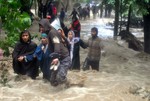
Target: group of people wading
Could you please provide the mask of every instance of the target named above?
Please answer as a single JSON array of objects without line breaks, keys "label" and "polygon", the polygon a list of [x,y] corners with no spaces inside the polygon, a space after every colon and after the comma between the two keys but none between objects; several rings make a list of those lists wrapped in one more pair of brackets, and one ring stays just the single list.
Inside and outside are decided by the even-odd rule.
[{"label": "group of people wading", "polygon": [[83,41],[80,37],[81,24],[80,23],[78,18],[74,15],[73,14],[72,21],[69,28],[64,25],[63,20],[56,17],[55,17],[53,21],[52,22],[51,17],[47,16],[47,18],[42,18],[39,22],[39,31],[41,34],[41,41],[39,45],[36,44],[32,41],[30,32],[27,30],[22,31],[20,34],[20,40],[16,44],[14,48],[12,56],[13,58],[13,68],[14,72],[20,76],[21,75],[26,75],[32,78],[32,79],[36,79],[39,75],[39,67],[42,72],[43,74],[43,79],[49,81],[53,87],[67,82],[67,74],[68,70],[80,70],[80,46],[83,48],[89,48],[89,52],[88,52],[86,60],[83,67],[84,67],[83,70],[87,70],[91,68],[95,70],[99,71],[99,65],[101,54],[101,50],[103,47],[102,41],[98,36],[98,29],[95,27],[91,28],[91,36],[87,42]]}]

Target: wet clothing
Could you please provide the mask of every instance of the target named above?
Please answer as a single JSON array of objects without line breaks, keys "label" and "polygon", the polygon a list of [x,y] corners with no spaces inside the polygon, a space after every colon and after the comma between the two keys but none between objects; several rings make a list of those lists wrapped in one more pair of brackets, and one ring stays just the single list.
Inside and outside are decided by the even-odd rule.
[{"label": "wet clothing", "polygon": [[79,50],[80,52],[80,46],[83,48],[85,48],[85,46],[82,40],[78,40],[80,41],[74,44],[73,55],[72,62],[71,69],[75,69],[80,70],[80,55]]},{"label": "wet clothing", "polygon": [[89,70],[90,66],[91,66],[93,70],[95,70],[99,71],[99,61],[97,61],[89,60],[87,57],[84,62],[84,63],[83,67],[84,65],[83,70]]},{"label": "wet clothing", "polygon": [[[48,44],[46,45],[40,44],[36,49],[33,55],[29,55],[25,58],[29,61],[31,61],[35,58],[39,59],[38,60],[38,63],[41,70],[43,74],[43,79],[45,79],[49,81],[50,79],[50,74],[51,76],[50,69],[50,55],[49,57],[50,53],[50,50],[48,48]],[[42,47],[44,47],[44,50],[42,50]]]},{"label": "wet clothing", "polygon": [[69,67],[70,69],[71,61],[70,56],[67,56],[67,57],[60,61],[60,64],[57,71],[53,71],[52,69],[51,74],[51,84],[52,86],[56,86],[60,84],[65,83],[67,80],[67,76],[66,78]]},{"label": "wet clothing", "polygon": [[46,30],[47,33],[48,31],[47,35],[48,33],[49,46],[48,47],[52,53],[54,52],[60,54],[61,54],[61,59],[65,58],[65,57],[69,56],[69,53],[67,47],[63,42],[61,36],[56,29],[52,26],[51,26],[49,22],[44,19],[42,19],[39,24],[43,26]]},{"label": "wet clothing", "polygon": [[[61,36],[58,32],[53,26],[49,26],[50,32],[49,30],[48,37],[49,43],[48,47],[51,52],[51,54],[55,53],[59,54],[60,57],[59,58],[60,63],[59,68],[57,71],[57,73],[54,73],[53,69],[52,72],[51,77],[50,81],[51,79],[51,82],[52,86],[54,82],[52,81],[57,81],[55,82],[59,83],[63,82],[66,78],[68,69],[69,68],[71,64],[70,63],[71,59],[69,57],[69,52],[67,47],[63,42]],[[40,23],[44,28],[47,27],[43,25],[50,25],[49,22],[43,22],[43,20],[41,20]],[[64,68],[63,64],[64,64],[68,64],[64,66],[66,67]],[[44,24],[47,23],[49,24]],[[67,62],[66,60],[67,58]],[[58,78],[59,76],[59,80]],[[54,75],[55,74],[57,75]]]},{"label": "wet clothing", "polygon": [[102,41],[98,36],[94,38],[90,37],[92,38],[89,38],[88,43],[89,50],[88,55],[88,57],[90,60],[99,61],[101,56],[101,49],[103,46],[102,42],[100,41]]},{"label": "wet clothing", "polygon": [[52,28],[49,33],[48,35],[49,43],[49,49],[53,52],[57,53],[61,55],[61,59],[63,59],[68,56],[69,56],[69,52],[67,46],[66,47],[65,42],[64,44],[60,35],[57,31],[56,29]]},{"label": "wet clothing", "polygon": [[79,50],[80,52],[80,45],[82,48],[86,48],[86,46],[82,40],[78,38],[74,38],[71,40],[68,39],[68,40],[70,44],[70,50],[71,64],[71,69],[75,69],[80,70],[80,55]]},{"label": "wet clothing", "polygon": [[103,46],[102,41],[98,36],[94,37],[89,38],[87,45],[88,45],[89,49],[88,55],[86,60],[87,64],[84,65],[87,65],[82,68],[90,69],[89,68],[89,66],[93,67],[91,68],[99,71],[99,63],[101,56],[101,50]]},{"label": "wet clothing", "polygon": [[31,38],[27,43],[23,42],[23,40],[21,38],[22,35],[20,35],[20,41],[16,44],[14,49],[13,52],[12,56],[13,60],[13,66],[14,72],[18,74],[27,75],[31,77],[33,79],[37,78],[35,77],[38,76],[38,68],[37,59],[33,59],[32,61],[26,61],[26,59],[24,59],[24,60],[20,62],[19,60],[18,62],[18,57],[23,56],[25,56],[33,54],[37,46],[34,42],[31,41]]}]

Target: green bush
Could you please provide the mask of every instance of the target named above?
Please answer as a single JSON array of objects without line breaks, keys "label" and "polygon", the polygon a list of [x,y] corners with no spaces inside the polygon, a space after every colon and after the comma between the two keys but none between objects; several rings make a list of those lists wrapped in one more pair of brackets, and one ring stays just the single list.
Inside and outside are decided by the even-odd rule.
[{"label": "green bush", "polygon": [[1,47],[4,51],[4,55],[7,56],[10,54],[9,51],[8,47],[14,47],[14,46],[16,42],[19,38],[19,33],[24,30],[30,27],[31,23],[31,21],[30,16],[26,13],[25,12],[21,14],[20,9],[22,5],[21,6],[20,0],[1,0],[0,3],[0,17],[2,24],[2,31],[3,29],[5,33],[4,33],[6,36],[5,40],[0,40],[0,49]]}]

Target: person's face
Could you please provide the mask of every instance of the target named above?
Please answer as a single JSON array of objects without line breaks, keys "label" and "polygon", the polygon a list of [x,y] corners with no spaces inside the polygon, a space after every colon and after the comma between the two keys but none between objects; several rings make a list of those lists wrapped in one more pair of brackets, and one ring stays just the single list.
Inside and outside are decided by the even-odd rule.
[{"label": "person's face", "polygon": [[45,31],[43,26],[41,25],[39,25],[39,31],[40,33],[44,33],[44,31]]},{"label": "person's face", "polygon": [[63,32],[59,29],[58,28],[58,33],[62,34],[61,33]]},{"label": "person's face", "polygon": [[91,34],[92,36],[96,36],[96,31],[95,30],[91,30]]},{"label": "person's face", "polygon": [[62,36],[60,37],[65,37],[65,35],[63,31],[64,30],[58,29],[58,33]]},{"label": "person's face", "polygon": [[45,37],[41,38],[42,45],[43,43],[44,45],[48,43],[48,39]]},{"label": "person's face", "polygon": [[68,38],[71,40],[73,37],[73,35],[70,31],[68,34]]},{"label": "person's face", "polygon": [[29,33],[23,33],[22,35],[22,39],[24,42],[28,42],[29,40]]}]

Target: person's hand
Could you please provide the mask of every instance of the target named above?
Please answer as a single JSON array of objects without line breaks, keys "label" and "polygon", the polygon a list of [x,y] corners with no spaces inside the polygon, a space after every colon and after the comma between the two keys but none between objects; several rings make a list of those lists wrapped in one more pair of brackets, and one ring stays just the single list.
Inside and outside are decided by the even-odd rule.
[{"label": "person's hand", "polygon": [[53,59],[51,63],[53,65],[57,65],[59,60],[58,58],[54,59]]},{"label": "person's hand", "polygon": [[20,62],[23,61],[24,57],[25,56],[21,56],[18,58],[18,62],[19,60]]},{"label": "person's hand", "polygon": [[61,35],[64,39],[65,38],[65,34],[63,30],[62,31]]}]

